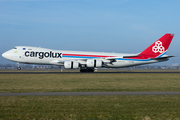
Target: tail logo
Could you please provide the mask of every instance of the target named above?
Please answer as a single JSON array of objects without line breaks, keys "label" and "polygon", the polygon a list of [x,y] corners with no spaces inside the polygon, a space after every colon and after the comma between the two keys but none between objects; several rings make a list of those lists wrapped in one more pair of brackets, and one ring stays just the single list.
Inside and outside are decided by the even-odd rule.
[{"label": "tail logo", "polygon": [[159,53],[157,52],[162,53],[163,53],[165,49],[162,45],[162,42],[161,41],[157,41],[156,43],[155,41],[155,46],[152,47],[152,51],[155,53]]}]

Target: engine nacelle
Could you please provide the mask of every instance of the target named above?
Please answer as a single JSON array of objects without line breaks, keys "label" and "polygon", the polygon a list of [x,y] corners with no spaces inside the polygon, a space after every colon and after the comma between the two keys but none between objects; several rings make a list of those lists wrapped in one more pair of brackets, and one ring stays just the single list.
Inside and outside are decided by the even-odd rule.
[{"label": "engine nacelle", "polygon": [[67,69],[75,69],[79,68],[79,63],[75,61],[65,61],[64,63],[64,67]]},{"label": "engine nacelle", "polygon": [[87,67],[102,67],[103,62],[100,60],[92,59],[88,59],[87,62]]}]

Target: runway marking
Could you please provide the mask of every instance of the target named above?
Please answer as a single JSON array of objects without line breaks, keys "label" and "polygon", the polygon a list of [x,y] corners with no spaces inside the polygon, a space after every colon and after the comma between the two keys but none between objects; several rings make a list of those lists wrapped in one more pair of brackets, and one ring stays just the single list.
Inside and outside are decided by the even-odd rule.
[{"label": "runway marking", "polygon": [[103,96],[118,95],[180,95],[180,91],[176,91],[174,92],[50,92],[42,93],[44,92],[32,93],[0,93],[0,96]]}]

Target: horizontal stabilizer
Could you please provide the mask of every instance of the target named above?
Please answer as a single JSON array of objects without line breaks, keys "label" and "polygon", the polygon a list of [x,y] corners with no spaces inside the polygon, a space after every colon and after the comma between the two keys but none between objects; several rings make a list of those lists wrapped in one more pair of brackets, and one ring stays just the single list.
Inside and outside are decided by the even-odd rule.
[{"label": "horizontal stabilizer", "polygon": [[163,56],[165,57],[153,58],[148,58],[151,60],[156,60],[167,59],[173,57],[177,57],[175,56]]}]

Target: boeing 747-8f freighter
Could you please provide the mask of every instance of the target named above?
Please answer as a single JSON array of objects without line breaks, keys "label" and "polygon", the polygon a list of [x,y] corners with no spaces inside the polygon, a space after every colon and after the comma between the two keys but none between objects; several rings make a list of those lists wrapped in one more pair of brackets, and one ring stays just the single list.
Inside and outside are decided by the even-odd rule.
[{"label": "boeing 747-8f freighter", "polygon": [[133,66],[152,63],[160,62],[169,60],[170,57],[174,57],[175,56],[171,56],[165,55],[171,42],[173,38],[174,34],[166,34],[163,36],[143,51],[141,53],[135,54],[114,53],[94,52],[71,51],[59,50],[55,50],[43,48],[26,46],[17,46],[10,50],[2,54],[3,57],[7,59],[18,63],[18,69],[20,70],[21,68],[19,63],[33,64],[54,65],[64,66],[65,69],[79,69],[80,67],[80,72],[94,72],[95,67],[96,68],[104,67],[111,68],[117,68]]}]

